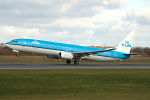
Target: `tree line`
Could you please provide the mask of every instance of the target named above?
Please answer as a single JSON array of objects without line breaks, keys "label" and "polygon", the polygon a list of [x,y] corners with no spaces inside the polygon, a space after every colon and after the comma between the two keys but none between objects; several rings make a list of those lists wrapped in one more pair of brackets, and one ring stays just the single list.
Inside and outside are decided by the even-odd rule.
[{"label": "tree line", "polygon": [[133,53],[145,54],[146,56],[150,56],[150,48],[148,47],[133,47],[131,50],[132,54]]}]

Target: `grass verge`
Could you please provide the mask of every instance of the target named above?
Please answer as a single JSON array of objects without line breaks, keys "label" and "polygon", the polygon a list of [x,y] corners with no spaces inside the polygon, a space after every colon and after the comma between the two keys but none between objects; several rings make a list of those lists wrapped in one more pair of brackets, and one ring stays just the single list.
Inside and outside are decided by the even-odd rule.
[{"label": "grass verge", "polygon": [[150,70],[148,69],[141,69],[143,70],[133,69],[113,69],[115,70],[109,69],[111,70],[105,69],[85,69],[87,70],[79,69],[61,69],[59,70],[0,70],[0,100],[21,100],[19,99],[28,100],[26,99],[33,100],[149,100],[150,98]]},{"label": "grass verge", "polygon": [[[40,63],[44,64],[42,63],[46,63],[49,64],[47,63],[54,64],[66,64],[66,60],[65,59],[61,59],[57,60],[58,59],[50,59],[45,57],[47,56],[21,56],[17,57],[13,56],[0,56],[0,64],[7,64],[11,63],[10,64],[14,63],[17,64],[15,63],[21,64],[32,63],[32,64],[36,63]],[[116,64],[120,63],[119,64],[150,64],[150,57],[133,56],[132,56],[130,59],[126,59],[121,61],[121,63],[120,61],[110,62],[98,62],[94,61],[82,60],[80,62],[81,64],[92,63],[100,64],[103,63],[109,63],[113,64],[112,63]],[[72,60],[72,64],[74,61],[75,60]]]}]

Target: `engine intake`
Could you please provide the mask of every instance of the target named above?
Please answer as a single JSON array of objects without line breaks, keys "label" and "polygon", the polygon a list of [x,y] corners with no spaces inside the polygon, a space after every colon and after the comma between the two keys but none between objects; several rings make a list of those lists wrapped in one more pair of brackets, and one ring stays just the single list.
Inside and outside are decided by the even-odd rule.
[{"label": "engine intake", "polygon": [[58,59],[60,58],[59,55],[47,55],[47,58]]},{"label": "engine intake", "polygon": [[71,59],[69,60],[73,59],[73,54],[70,52],[61,52],[59,53],[60,57],[60,58],[65,59]]}]

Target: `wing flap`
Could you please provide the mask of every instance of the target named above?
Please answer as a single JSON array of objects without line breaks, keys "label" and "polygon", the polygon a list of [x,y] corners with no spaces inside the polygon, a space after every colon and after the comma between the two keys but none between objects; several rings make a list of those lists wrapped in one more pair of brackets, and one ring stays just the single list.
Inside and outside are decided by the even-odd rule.
[{"label": "wing flap", "polygon": [[108,49],[97,51],[84,52],[74,52],[73,55],[78,56],[84,56],[93,55],[101,52],[105,52],[115,50],[114,48],[110,48],[112,49]]}]

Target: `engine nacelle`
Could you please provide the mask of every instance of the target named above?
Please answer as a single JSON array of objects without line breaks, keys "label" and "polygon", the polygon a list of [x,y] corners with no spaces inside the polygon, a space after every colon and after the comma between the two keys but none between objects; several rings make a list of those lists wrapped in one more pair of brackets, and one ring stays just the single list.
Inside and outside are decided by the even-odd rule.
[{"label": "engine nacelle", "polygon": [[47,55],[47,58],[58,59],[60,58],[59,55]]},{"label": "engine nacelle", "polygon": [[60,58],[65,59],[71,59],[69,60],[73,59],[73,54],[70,52],[61,52],[59,53],[60,57]]}]

